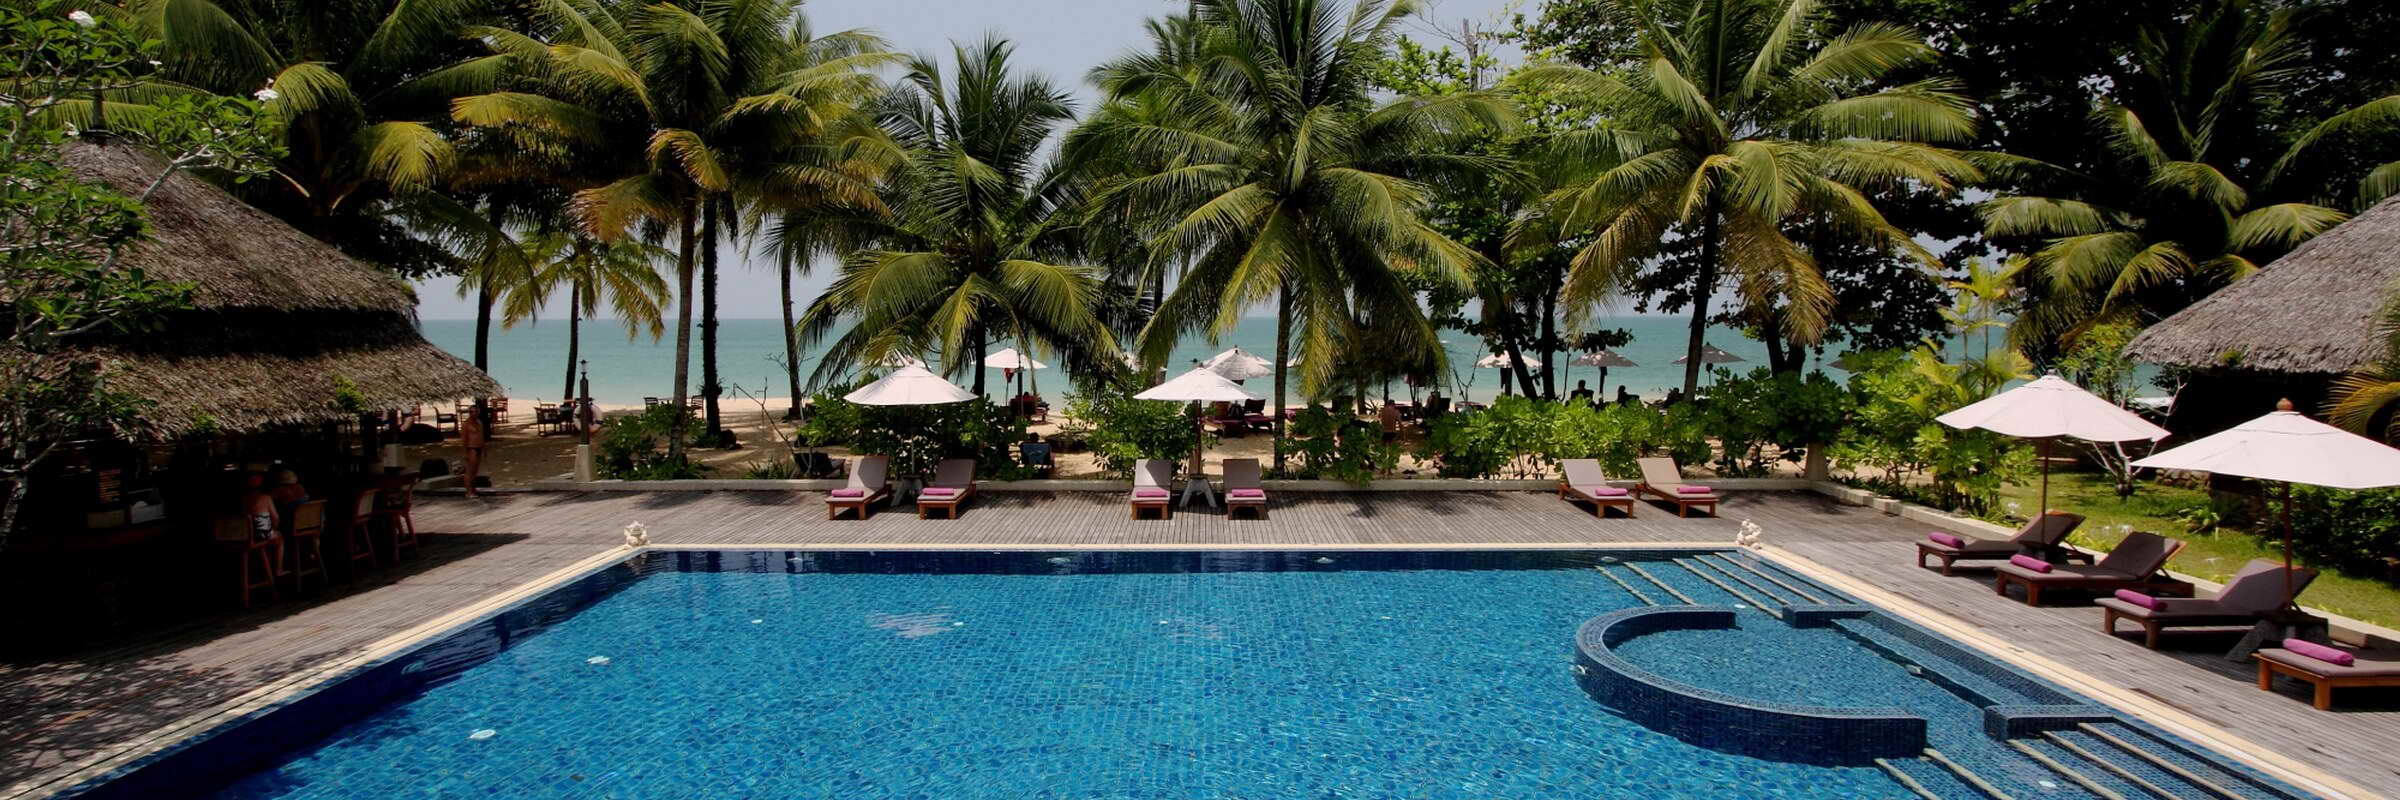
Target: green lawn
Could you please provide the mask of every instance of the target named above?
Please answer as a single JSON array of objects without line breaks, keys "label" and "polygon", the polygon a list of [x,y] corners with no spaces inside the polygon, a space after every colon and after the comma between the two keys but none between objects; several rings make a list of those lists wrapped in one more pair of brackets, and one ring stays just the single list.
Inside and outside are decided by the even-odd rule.
[{"label": "green lawn", "polygon": [[[2050,480],[2050,507],[2086,515],[2087,520],[2070,539],[2077,545],[2102,550],[2111,549],[2127,530],[2147,530],[2189,542],[2170,564],[2171,569],[2220,583],[2251,558],[2281,559],[2279,546],[2243,530],[2221,529],[2211,533],[2195,533],[2174,516],[2178,510],[2207,503],[2207,493],[2198,489],[2145,483],[2133,497],[2119,500],[2105,477],[2094,473],[2053,473]],[[2302,594],[2302,604],[2389,627],[2400,628],[2400,585],[2327,571]],[[2006,490],[2003,496],[2027,513],[2036,507],[2038,483]]]}]

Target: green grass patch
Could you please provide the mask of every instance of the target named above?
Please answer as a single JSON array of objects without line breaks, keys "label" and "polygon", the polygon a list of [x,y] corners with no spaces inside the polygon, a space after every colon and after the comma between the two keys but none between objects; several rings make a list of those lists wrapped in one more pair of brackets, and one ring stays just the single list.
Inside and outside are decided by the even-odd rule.
[{"label": "green grass patch", "polygon": [[[2170,563],[2170,569],[2221,583],[2252,558],[2281,559],[2280,545],[2244,530],[2221,528],[2206,533],[2194,532],[2177,514],[2185,509],[2209,505],[2206,490],[2145,482],[2132,497],[2119,499],[2107,477],[2094,473],[2053,473],[2050,478],[2050,507],[2086,515],[2086,521],[2069,540],[2074,544],[2098,550],[2112,549],[2128,530],[2150,531],[2189,543]],[[2379,579],[2362,578],[2327,570],[2302,594],[2302,604],[2387,627],[2400,628],[2400,587]],[[2018,515],[2029,514],[2037,507],[2038,483],[2004,489],[2003,504],[2015,502]]]}]

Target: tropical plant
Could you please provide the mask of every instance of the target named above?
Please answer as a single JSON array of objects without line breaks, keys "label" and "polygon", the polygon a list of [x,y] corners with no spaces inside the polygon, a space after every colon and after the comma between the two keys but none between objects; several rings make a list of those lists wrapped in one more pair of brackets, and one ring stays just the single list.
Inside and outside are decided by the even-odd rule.
[{"label": "tropical plant", "polygon": [[981,399],[967,402],[932,405],[859,406],[859,423],[848,444],[854,453],[889,455],[895,475],[930,478],[940,460],[954,458],[975,459],[979,478],[1014,479],[1025,477],[1030,472],[1016,462],[1012,448],[1026,438],[1026,421],[1005,408]]},{"label": "tropical plant", "polygon": [[1762,475],[1771,470],[1770,445],[1782,460],[1798,462],[1810,447],[1828,446],[1839,438],[1847,422],[1852,399],[1849,392],[1819,371],[1804,375],[1760,367],[1747,375],[1722,377],[1712,383],[1694,408],[1700,427],[1718,440],[1716,471],[1720,476]]},{"label": "tropical plant", "polygon": [[682,406],[661,404],[646,409],[640,413],[612,417],[603,422],[598,437],[597,467],[604,477],[625,480],[668,480],[700,478],[710,469],[688,458],[683,447],[676,446],[675,437],[688,435],[690,410]]},{"label": "tropical plant", "polygon": [[1938,424],[1935,417],[1990,396],[2012,381],[2026,378],[2030,364],[2012,348],[1983,357],[1948,362],[1929,344],[1910,351],[1857,353],[1849,384],[1852,410],[1842,435],[1830,451],[1837,466],[1880,473],[1866,482],[1880,491],[1906,491],[1930,504],[1977,514],[1994,514],[2001,489],[2031,471],[2030,449],[2008,438],[1982,429],[1961,430]]},{"label": "tropical plant", "polygon": [[1313,405],[1301,411],[1290,428],[1290,436],[1276,440],[1276,449],[1279,454],[1287,452],[1298,462],[1281,476],[1303,479],[1329,479],[1364,485],[1380,474],[1387,474],[1396,468],[1403,450],[1397,442],[1385,442],[1376,425],[1346,414],[1336,415],[1323,406]]},{"label": "tropical plant", "polygon": [[2386,353],[2382,359],[2335,382],[2325,409],[2326,418],[2333,423],[2363,435],[2380,435],[2388,441],[2400,442],[2400,299],[2396,299],[2385,315],[2379,334],[2386,344]]},{"label": "tropical plant", "polygon": [[1086,441],[1102,468],[1114,477],[1130,477],[1137,460],[1160,459],[1181,463],[1189,459],[1195,447],[1205,444],[1190,404],[1132,399],[1130,391],[1112,386],[1078,394],[1068,402],[1065,414],[1072,421],[1061,430]]},{"label": "tropical plant", "polygon": [[1072,255],[1060,230],[1069,222],[1055,198],[1065,179],[1055,162],[1042,159],[1045,141],[1073,116],[1070,98],[1044,78],[1012,74],[1010,43],[996,38],[954,47],[956,74],[949,77],[930,55],[911,59],[901,86],[883,98],[876,111],[886,130],[913,158],[891,181],[891,218],[870,236],[873,245],[851,255],[837,280],[812,304],[799,323],[802,341],[814,345],[845,321],[851,327],[830,344],[814,375],[820,384],[896,354],[941,350],[949,374],[971,373],[977,394],[985,388],[984,359],[993,340],[1010,339],[1104,363],[1115,359],[1116,343],[1096,313],[1100,284],[1095,270],[1061,260]]},{"label": "tropical plant", "polygon": [[1753,309],[1776,307],[1775,317],[1795,342],[1813,342],[1826,324],[1835,297],[1808,250],[1788,236],[1786,225],[1821,219],[1844,238],[1904,255],[1931,269],[1939,261],[1877,210],[1878,192],[1917,189],[1945,192],[1981,174],[1974,157],[1937,146],[1969,139],[1976,125],[1968,103],[1942,78],[1890,84],[1929,65],[1937,54],[1917,33],[1898,25],[1865,22],[1828,37],[1814,0],[1607,0],[1599,10],[1631,37],[1603,70],[1557,65],[1524,71],[1518,79],[1582,93],[1608,109],[1603,125],[1559,135],[1541,162],[1554,188],[1520,224],[1515,236],[1525,247],[1581,238],[1563,298],[1570,315],[1582,315],[1617,291],[1659,248],[1671,230],[1697,241],[1699,265],[1690,294],[1692,317],[1684,392],[1697,391],[1710,297],[1728,276]]},{"label": "tropical plant", "polygon": [[1506,167],[1468,152],[1466,141],[1510,122],[1507,105],[1483,92],[1373,103],[1374,68],[1414,3],[1361,0],[1345,10],[1325,0],[1197,0],[1194,38],[1187,48],[1133,55],[1094,72],[1110,101],[1068,139],[1069,160],[1133,168],[1097,182],[1088,205],[1105,218],[1126,220],[1150,237],[1153,264],[1185,260],[1185,273],[1138,336],[1141,361],[1156,370],[1186,333],[1222,336],[1255,306],[1272,301],[1276,316],[1275,418],[1280,436],[1296,336],[1304,388],[1313,395],[1336,383],[1344,349],[1371,340],[1427,373],[1438,373],[1444,353],[1404,273],[1462,286],[1477,255],[1431,228],[1420,214],[1429,194],[1424,179]]},{"label": "tropical plant", "polygon": [[562,398],[576,398],[575,376],[580,354],[580,328],[584,319],[598,314],[605,303],[624,327],[629,341],[645,329],[654,340],[664,335],[663,310],[671,296],[657,265],[672,257],[662,249],[645,243],[626,241],[611,243],[599,241],[580,231],[556,231],[529,237],[522,245],[530,266],[523,280],[505,289],[502,298],[502,325],[511,326],[534,318],[552,296],[562,297],[567,305],[568,335]]},{"label": "tropical plant", "polygon": [[1518,396],[1499,398],[1488,408],[1444,415],[1429,425],[1426,442],[1417,457],[1436,463],[1442,476],[1483,478],[1501,476],[1536,478],[1547,476],[1562,459],[1592,458],[1601,460],[1604,468],[1617,475],[1634,475],[1638,457],[1667,455],[1695,464],[1709,457],[1712,447],[1697,415],[1683,407],[1669,413],[1638,404],[1610,404],[1598,407],[1576,403],[1566,404]]}]

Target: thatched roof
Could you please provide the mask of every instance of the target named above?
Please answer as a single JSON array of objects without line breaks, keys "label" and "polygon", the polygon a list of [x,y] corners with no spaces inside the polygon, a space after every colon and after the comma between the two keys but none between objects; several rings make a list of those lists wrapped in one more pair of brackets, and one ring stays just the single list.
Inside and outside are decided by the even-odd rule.
[{"label": "thatched roof", "polygon": [[2147,328],[2128,345],[2126,353],[2137,360],[2159,364],[2198,367],[2228,367],[2283,373],[2344,373],[2366,366],[2385,354],[2386,339],[2375,334],[2400,285],[2400,197],[2393,197],[2305,243],[2258,272]]},{"label": "thatched roof", "polygon": [[[415,296],[402,280],[351,259],[195,177],[178,174],[147,204],[150,240],[131,248],[119,263],[142,268],[153,276],[195,283],[195,309],[173,313],[155,335],[86,341],[79,351],[107,372],[110,387],[143,398],[150,404],[141,419],[151,433],[172,436],[208,428],[227,433],[252,432],[269,426],[337,421],[356,415],[342,404],[345,385],[354,407],[372,410],[499,394],[500,388],[489,376],[425,341],[413,323]],[[158,160],[129,146],[75,145],[64,158],[76,173],[136,196],[158,172]]]}]

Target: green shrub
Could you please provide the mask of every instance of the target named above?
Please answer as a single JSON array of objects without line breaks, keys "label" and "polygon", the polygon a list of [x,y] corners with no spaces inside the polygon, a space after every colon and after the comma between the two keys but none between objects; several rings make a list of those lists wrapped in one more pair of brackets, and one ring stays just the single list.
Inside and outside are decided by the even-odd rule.
[{"label": "green shrub", "polygon": [[819,393],[810,398],[804,419],[795,430],[795,440],[808,447],[819,447],[847,443],[856,436],[862,418],[859,406],[842,398],[848,388],[837,391],[831,390]]},{"label": "green shrub", "polygon": [[[2394,557],[2400,557],[2400,490],[2345,491],[2311,486],[2295,486],[2292,491],[2295,550],[2313,564],[2332,567],[2357,575],[2390,576],[2395,573]],[[2280,546],[2282,530],[2273,517],[2256,526],[2255,530]],[[2268,502],[2281,503],[2279,497]]]},{"label": "green shrub", "polygon": [[1004,480],[1025,478],[1032,472],[1016,463],[1013,446],[1025,438],[1026,422],[987,400],[977,399],[969,402],[914,406],[855,406],[859,422],[847,440],[853,452],[890,456],[894,475],[929,475],[940,459],[971,458],[977,461],[978,477]]},{"label": "green shrub", "polygon": [[1503,396],[1488,409],[1444,415],[1429,428],[1426,448],[1419,457],[1435,461],[1444,477],[1487,478],[1501,476],[1539,478],[1551,475],[1559,459],[1596,457],[1612,475],[1634,475],[1637,457],[1666,454],[1684,462],[1697,463],[1710,455],[1708,436],[1695,412],[1664,413],[1641,405],[1610,405],[1598,408]]},{"label": "green shrub", "polygon": [[785,459],[769,459],[752,462],[745,469],[744,478],[754,480],[787,480],[799,478],[797,464],[793,459]]},{"label": "green shrub", "polygon": [[1165,459],[1179,464],[1188,460],[1195,445],[1196,422],[1188,404],[1134,399],[1120,387],[1096,387],[1069,400],[1065,413],[1072,420],[1062,427],[1062,435],[1082,440],[1096,456],[1100,466],[1115,477],[1129,478],[1136,462],[1142,459]]},{"label": "green shrub", "polygon": [[1693,406],[1698,425],[1722,444],[1715,461],[1715,472],[1728,477],[1764,475],[1771,470],[1767,447],[1775,447],[1784,460],[1798,461],[1808,447],[1832,444],[1841,434],[1853,403],[1849,391],[1822,374],[1773,373],[1761,367],[1744,376],[1720,378],[1707,392],[1703,400]]},{"label": "green shrub", "polygon": [[[706,474],[708,468],[684,458],[669,459],[667,443],[677,417],[690,414],[684,409],[670,404],[651,407],[639,414],[614,417],[603,423],[599,437],[598,469],[604,477],[627,480],[663,480],[698,478]],[[694,426],[686,424],[687,432]]]},{"label": "green shrub", "polygon": [[1288,477],[1307,479],[1331,479],[1357,484],[1369,483],[1375,476],[1395,470],[1402,451],[1398,444],[1384,442],[1380,428],[1375,424],[1346,415],[1336,415],[1319,406],[1311,406],[1298,414],[1287,428],[1287,435],[1276,442],[1276,449],[1290,458],[1286,471]]},{"label": "green shrub", "polygon": [[1860,483],[1877,491],[1976,516],[1994,515],[2002,488],[2031,474],[2033,467],[2032,448],[2020,441],[1988,431],[1954,429],[1937,423],[1936,416],[1990,396],[2009,380],[2022,375],[2022,358],[2004,351],[1987,360],[1947,363],[1928,347],[1903,353],[1854,354],[1859,366],[1850,379],[1850,419],[1831,451],[1837,465],[1869,473]]}]

